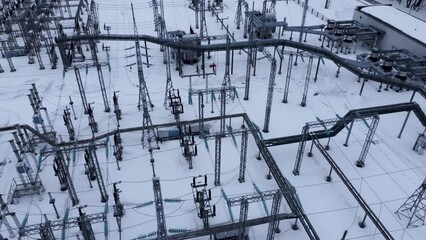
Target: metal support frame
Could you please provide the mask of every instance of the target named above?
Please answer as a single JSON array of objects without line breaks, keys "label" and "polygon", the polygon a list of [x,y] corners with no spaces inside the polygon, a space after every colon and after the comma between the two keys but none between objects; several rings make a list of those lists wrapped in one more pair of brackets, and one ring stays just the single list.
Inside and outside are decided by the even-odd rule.
[{"label": "metal support frame", "polygon": [[200,17],[200,35],[199,33],[200,38],[207,37],[208,35],[206,20],[205,15],[206,8],[205,7],[205,0],[198,0],[199,5]]},{"label": "metal support frame", "polygon": [[215,167],[214,184],[215,186],[219,186],[220,184],[221,166],[221,147],[222,135],[221,137],[220,134],[215,137]]},{"label": "metal support frame", "polygon": [[204,93],[200,92],[198,94],[198,100],[199,116],[199,120],[200,120],[198,124],[199,124],[199,128],[200,134],[199,133],[200,138],[202,138],[204,134],[204,105],[203,94]]},{"label": "metal support frame", "polygon": [[245,175],[247,156],[248,138],[248,133],[247,131],[243,131],[241,137],[241,146],[240,161],[239,176],[238,180],[241,184],[241,182],[245,182]]},{"label": "metal support frame", "polygon": [[96,178],[101,196],[101,202],[105,203],[108,199],[108,194],[105,185],[102,175],[102,171],[100,167],[96,152],[96,147],[92,146],[90,146],[86,153],[94,169],[96,176]]},{"label": "metal support frame", "polygon": [[374,135],[376,130],[378,126],[379,120],[380,119],[378,116],[374,116],[371,123],[369,127],[369,130],[366,136],[366,138],[361,151],[359,158],[356,163],[357,168],[358,167],[362,167],[365,166],[365,159],[368,153],[368,151],[370,147],[373,140]]},{"label": "metal support frame", "polygon": [[42,240],[54,240],[56,239],[53,233],[51,226],[51,221],[47,219],[47,217],[45,213],[44,215],[45,219],[45,223],[42,223],[41,226],[40,232],[40,236]]},{"label": "metal support frame", "polygon": [[[169,107],[167,103],[168,97],[168,93],[173,90],[173,85],[171,75],[171,60],[170,47],[168,46],[163,47],[165,48],[163,52],[163,61],[166,65],[166,85],[164,99],[164,107],[169,110]],[[164,15],[164,9],[162,9],[161,30],[162,28],[162,38],[163,40],[167,40],[169,39],[165,22]],[[159,1],[161,2],[160,6],[163,7],[162,0]]]},{"label": "metal support frame", "polygon": [[189,165],[189,169],[193,169],[192,162],[193,157],[197,156],[198,152],[197,150],[197,146],[194,140],[194,135],[191,130],[191,127],[189,127],[188,132],[186,128],[182,130],[182,127],[180,131],[184,131],[184,132],[181,133],[180,140],[180,145],[182,149],[182,154],[185,158]]},{"label": "metal support frame", "polygon": [[421,226],[425,224],[426,212],[426,177],[421,185],[421,186],[417,188],[413,194],[401,205],[395,213],[401,220],[401,215],[409,219],[407,226],[407,228]]},{"label": "metal support frame", "polygon": [[78,87],[83,106],[84,112],[86,115],[88,112],[88,103],[86,98],[85,89],[85,88],[82,81],[79,69],[76,67],[74,67],[74,70]]},{"label": "metal support frame", "polygon": [[67,131],[69,135],[69,139],[70,141],[74,141],[75,139],[75,132],[73,124],[71,118],[71,114],[69,110],[68,106],[66,106],[63,117],[64,123],[67,129]]},{"label": "metal support frame", "polygon": [[[138,73],[139,87],[139,98],[137,106],[140,112],[141,108],[145,111],[143,106],[145,103],[148,107],[149,105],[152,111],[154,105],[152,104],[148,89],[146,83],[144,76],[142,57],[141,59],[142,54],[141,53],[139,40],[135,37],[135,44],[136,56]],[[136,22],[133,8],[133,4],[131,3],[132,14],[133,20],[134,32],[135,36],[138,36],[138,34]],[[153,7],[157,9],[157,6]],[[157,27],[157,23],[155,26]],[[143,102],[145,101],[146,103]]]},{"label": "metal support frame", "polygon": [[110,109],[107,94],[101,66],[98,61],[97,52],[96,54],[97,48],[96,43],[93,41],[89,41],[90,49],[94,63],[96,66],[97,71],[98,75],[99,82],[104,105],[104,111],[109,113]]},{"label": "metal support frame", "polygon": [[89,125],[91,129],[93,137],[94,135],[94,134],[98,132],[98,125],[96,121],[95,121],[93,109],[91,105],[92,104],[88,104],[88,113]]},{"label": "metal support frame", "polygon": [[166,239],[167,239],[167,231],[164,212],[163,201],[161,192],[161,188],[160,181],[158,177],[155,177],[151,180],[153,181],[153,185],[154,197],[156,213],[157,225],[157,239],[161,240]]},{"label": "metal support frame", "polygon": [[[248,48],[247,53],[246,72],[245,83],[245,87],[244,100],[249,100],[250,82],[251,68],[253,61],[253,43],[254,39],[253,32],[250,32],[249,38],[249,42],[251,43]],[[241,0],[240,0],[238,1],[243,1]]]},{"label": "metal support frame", "polygon": [[216,215],[216,208],[214,204],[213,207],[210,203],[211,197],[211,189],[207,190],[206,188],[207,184],[207,175],[201,176],[201,175],[197,177],[193,177],[193,180],[191,184],[194,199],[194,203],[195,203],[198,209],[198,214],[197,212],[198,217],[202,219],[203,223],[204,229],[209,229],[209,218],[211,217],[215,217]]},{"label": "metal support frame", "polygon": [[309,131],[309,126],[310,125],[306,124],[305,125],[302,129],[301,138],[298,147],[295,164],[293,172],[294,175],[299,175],[305,148],[308,135]]},{"label": "metal support frame", "polygon": [[269,224],[268,231],[266,239],[269,240],[273,240],[274,238],[274,234],[278,229],[279,221],[277,220],[277,216],[279,212],[281,201],[282,197],[280,192],[276,192],[278,193],[275,193],[273,198],[271,210],[271,214],[270,214],[273,218],[272,220]]},{"label": "metal support frame", "polygon": [[84,213],[82,207],[80,207],[78,208],[79,212],[79,217],[77,217],[78,225],[81,232],[85,240],[96,240],[95,235],[92,228],[90,219],[88,218],[87,217],[86,213]]},{"label": "metal support frame", "polygon": [[2,40],[0,40],[1,45],[3,49],[3,53],[7,60],[9,65],[10,69],[11,72],[15,72],[16,70],[9,54],[9,51],[7,46],[6,41]]},{"label": "metal support frame", "polygon": [[56,149],[55,157],[55,161],[57,165],[57,169],[60,174],[64,177],[64,185],[65,183],[67,190],[68,188],[69,195],[73,206],[77,205],[79,202],[76,191],[75,190],[72,179],[68,170],[68,167],[66,162],[60,149],[58,149],[60,148]]},{"label": "metal support frame", "polygon": [[[230,38],[231,37],[227,36],[226,41],[226,53],[225,70],[224,77],[222,83],[222,87],[227,87],[231,86],[230,71],[230,46]],[[203,1],[205,0],[201,0]]]},{"label": "metal support frame", "polygon": [[276,61],[274,57],[272,60],[271,58],[271,67],[269,80],[268,89],[267,100],[265,114],[265,118],[263,132],[267,133],[268,131],[269,133],[269,126],[271,113],[272,107],[273,94],[274,90],[276,73]]},{"label": "metal support frame", "polygon": [[225,124],[226,106],[226,91],[225,87],[221,87],[223,88],[220,91],[220,117],[221,115],[220,124],[220,134],[222,134],[222,136],[225,132]]},{"label": "metal support frame", "polygon": [[248,199],[243,198],[242,200],[241,198],[240,209],[239,225],[238,234],[238,239],[243,240],[245,239],[246,231],[246,224],[248,216],[248,212],[249,204],[247,200]]},{"label": "metal support frame", "polygon": [[309,58],[307,69],[307,73],[306,75],[304,88],[303,93],[302,101],[300,105],[303,107],[307,106],[306,105],[307,96],[309,88],[310,77],[313,63],[313,57],[312,54]]},{"label": "metal support frame", "polygon": [[285,103],[289,102],[288,101],[289,85],[290,87],[291,74],[293,63],[293,53],[290,53],[289,56],[288,64],[287,69],[285,82],[283,98],[282,102]]}]

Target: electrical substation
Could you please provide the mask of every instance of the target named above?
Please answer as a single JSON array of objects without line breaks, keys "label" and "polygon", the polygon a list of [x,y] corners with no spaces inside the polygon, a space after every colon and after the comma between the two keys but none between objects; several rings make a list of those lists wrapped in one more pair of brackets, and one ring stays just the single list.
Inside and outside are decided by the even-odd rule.
[{"label": "electrical substation", "polygon": [[[282,239],[392,239],[421,240],[426,236],[426,87],[426,34],[418,29],[426,29],[426,4],[421,0],[303,0],[133,0],[0,0],[0,7],[0,177],[0,239],[86,239],[213,239],[217,240]],[[422,20],[410,13],[425,16]]]}]

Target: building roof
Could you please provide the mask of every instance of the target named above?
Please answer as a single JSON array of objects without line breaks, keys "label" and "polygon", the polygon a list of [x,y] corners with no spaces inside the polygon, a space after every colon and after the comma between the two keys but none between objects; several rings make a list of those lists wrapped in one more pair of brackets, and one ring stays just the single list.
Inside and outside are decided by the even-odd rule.
[{"label": "building roof", "polygon": [[370,15],[390,25],[417,40],[426,44],[426,22],[419,19],[388,5],[373,5],[371,6],[366,6],[361,8],[360,11]]}]

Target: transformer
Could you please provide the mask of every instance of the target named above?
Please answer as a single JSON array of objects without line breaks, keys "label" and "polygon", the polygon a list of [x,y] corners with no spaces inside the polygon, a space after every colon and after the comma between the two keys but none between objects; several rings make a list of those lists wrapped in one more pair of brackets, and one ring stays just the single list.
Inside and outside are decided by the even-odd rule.
[{"label": "transformer", "polygon": [[[186,34],[185,31],[179,30],[176,31],[168,32],[169,36],[176,41],[181,43],[185,45],[201,45],[201,40],[198,34],[193,33],[189,34]],[[180,54],[180,60],[185,64],[193,64],[199,62],[201,56],[200,52],[191,51],[187,50],[180,50],[180,52],[179,53],[176,49],[172,49],[171,53],[174,60],[176,60],[178,54]],[[194,32],[192,30],[192,28],[190,32]]]},{"label": "transformer", "polygon": [[255,19],[252,21],[256,22],[260,21],[261,23],[259,27],[255,27],[255,34],[256,38],[263,39],[270,39],[272,38],[272,34],[276,32],[276,27],[262,27],[261,25],[265,23],[272,22],[277,22],[276,15],[276,13],[274,12],[263,13],[259,11],[255,11],[254,13]]}]

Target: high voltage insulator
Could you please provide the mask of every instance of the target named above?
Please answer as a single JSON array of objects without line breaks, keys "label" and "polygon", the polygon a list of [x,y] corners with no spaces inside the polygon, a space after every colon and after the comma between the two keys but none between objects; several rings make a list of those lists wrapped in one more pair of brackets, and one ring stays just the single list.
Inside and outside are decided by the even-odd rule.
[{"label": "high voltage insulator", "polygon": [[91,129],[92,133],[93,137],[94,135],[94,134],[98,132],[98,125],[96,121],[95,121],[93,109],[91,105],[92,104],[88,104],[88,110],[87,108],[88,113],[89,125]]},{"label": "high voltage insulator", "polygon": [[74,141],[75,139],[75,132],[74,127],[72,122],[71,117],[70,109],[66,106],[65,111],[64,109],[63,121],[64,119],[64,124],[66,127],[69,135],[69,139],[70,141]]}]

